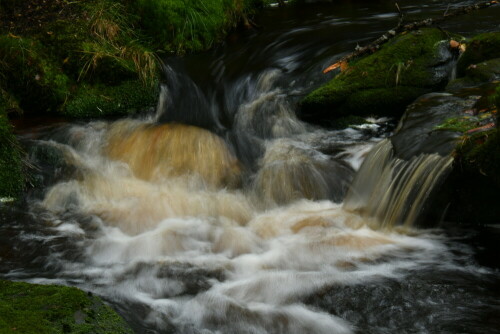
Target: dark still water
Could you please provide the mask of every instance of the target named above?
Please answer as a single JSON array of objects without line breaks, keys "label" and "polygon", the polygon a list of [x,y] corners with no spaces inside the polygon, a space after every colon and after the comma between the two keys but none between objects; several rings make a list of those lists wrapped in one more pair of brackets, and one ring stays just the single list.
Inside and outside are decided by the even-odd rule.
[{"label": "dark still water", "polygon": [[[295,116],[298,99],[331,76],[320,73],[327,65],[396,25],[397,18],[391,1],[339,1],[334,3],[266,10],[254,19],[260,29],[231,35],[225,43],[210,52],[181,59],[166,58],[165,80],[156,112],[131,119],[56,124],[20,130],[20,137],[36,169],[32,182],[37,185],[20,205],[0,204],[0,278],[41,283],[73,285],[98,294],[119,311],[138,333],[500,333],[500,281],[498,277],[498,229],[490,226],[474,231],[453,228],[439,221],[426,223],[440,228],[422,230],[412,224],[427,195],[446,174],[452,158],[429,154],[407,161],[391,161],[389,136],[395,121],[374,116],[358,127],[338,130],[306,124]],[[493,8],[447,22],[443,28],[468,35],[499,29],[500,8]],[[416,21],[470,2],[399,1],[404,12]],[[397,169],[403,175],[397,188],[389,191],[392,172]],[[351,183],[365,157],[372,167],[362,169],[355,184]],[[371,170],[388,179],[370,180]]]}]

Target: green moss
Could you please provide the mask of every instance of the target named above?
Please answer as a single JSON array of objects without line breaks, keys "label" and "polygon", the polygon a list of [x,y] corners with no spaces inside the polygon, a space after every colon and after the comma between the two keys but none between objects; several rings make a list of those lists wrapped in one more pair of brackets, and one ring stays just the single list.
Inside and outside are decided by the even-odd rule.
[{"label": "green moss", "polygon": [[57,65],[55,60],[47,53],[47,49],[38,41],[27,38],[15,37],[11,35],[4,35],[0,37],[0,70],[4,76],[0,79],[3,87],[5,87],[18,98],[22,108],[25,109],[45,111],[46,110],[55,110],[57,105],[63,102],[69,94],[69,82],[68,78]]},{"label": "green moss", "polygon": [[24,180],[21,156],[21,150],[15,137],[12,133],[12,129],[5,113],[5,100],[0,96],[0,197],[9,197],[14,198],[18,197],[22,190],[24,185]]},{"label": "green moss", "polygon": [[78,118],[123,115],[129,115],[154,105],[156,101],[158,90],[154,88],[144,86],[138,81],[128,81],[116,86],[96,85],[82,85],[79,89],[75,96],[66,106],[64,113],[69,116]]},{"label": "green moss", "polygon": [[[133,87],[140,93],[144,93],[157,83],[159,75],[159,60],[148,46],[148,41],[134,26],[139,18],[128,11],[126,7],[118,2],[107,0],[88,0],[60,4],[65,15],[55,15],[55,13],[35,13],[45,20],[39,29],[32,29],[28,27],[16,34],[9,33],[0,37],[0,87],[15,96],[22,108],[28,112],[65,111],[67,101],[81,101],[82,93],[85,88],[79,89],[80,85],[101,87],[105,85],[114,86],[99,95],[116,100],[115,96],[121,94],[132,81],[140,81],[144,87]],[[126,113],[123,108],[135,108],[138,103],[127,97],[120,97],[128,102],[120,105],[109,103],[105,105],[107,116],[114,110],[120,114]],[[80,109],[79,113],[81,117],[85,114],[96,116],[96,112],[82,111],[80,107],[71,110]],[[14,5],[16,12],[22,12],[24,4],[20,2]],[[134,91],[129,94],[135,97]]]},{"label": "green moss", "polygon": [[483,175],[486,176],[500,187],[500,135],[499,130],[495,129],[484,133],[477,134],[466,139],[457,149],[457,156],[461,164],[464,169],[474,171]]},{"label": "green moss", "polygon": [[[369,113],[369,109],[389,115],[402,112],[407,104],[424,92],[443,87],[446,79],[437,77],[432,68],[441,62],[438,52],[439,42],[448,39],[447,34],[437,29],[423,29],[423,30],[399,36],[392,41],[386,44],[377,52],[358,61],[351,63],[349,68],[338,75],[328,83],[308,95],[301,103],[303,114],[329,114],[333,117],[349,113],[362,115]],[[395,104],[391,105],[391,99],[395,99]]]},{"label": "green moss", "polygon": [[12,113],[22,114],[23,112],[19,105],[19,103],[17,99],[7,92],[0,87],[0,113],[1,115],[4,111],[6,115],[7,114]]},{"label": "green moss", "polygon": [[128,325],[109,307],[102,303],[99,298],[90,296],[78,289],[70,287],[37,285],[18,282],[0,281],[0,333],[24,333],[28,334],[61,333],[133,333]]},{"label": "green moss", "polygon": [[496,58],[500,58],[500,32],[490,32],[478,35],[471,39],[467,45],[467,49],[461,56],[457,64],[457,72],[458,76],[462,76],[466,74],[466,69],[472,64],[476,64],[483,61]]},{"label": "green moss", "polygon": [[478,63],[468,67],[465,71],[464,77],[459,78],[452,81],[447,85],[446,90],[451,91],[458,90],[462,88],[471,87],[496,80],[500,77],[500,58],[496,58],[486,61],[482,61]]},{"label": "green moss", "polygon": [[441,124],[435,127],[436,130],[451,131],[459,132],[464,133],[479,126],[478,122],[475,118],[469,117],[457,117],[455,118],[451,118],[447,119]]}]

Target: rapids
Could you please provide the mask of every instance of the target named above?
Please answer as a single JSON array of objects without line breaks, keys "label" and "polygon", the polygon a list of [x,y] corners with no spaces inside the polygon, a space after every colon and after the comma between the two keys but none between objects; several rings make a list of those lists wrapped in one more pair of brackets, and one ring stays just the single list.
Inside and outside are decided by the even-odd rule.
[{"label": "rapids", "polygon": [[[231,37],[226,44],[208,53],[180,59],[166,59],[164,82],[156,111],[130,119],[49,125],[43,128],[24,130],[22,136],[45,188],[32,191],[18,208],[5,206],[0,210],[0,277],[13,280],[72,285],[100,295],[124,316],[138,333],[495,333],[500,328],[499,281],[496,266],[481,266],[469,241],[475,236],[436,229],[418,229],[413,223],[426,199],[450,167],[451,158],[429,153],[406,160],[392,156],[389,135],[394,126],[393,120],[372,118],[362,125],[342,130],[325,129],[304,123],[295,116],[297,99],[328,78],[317,73],[347,52],[391,27],[396,17],[389,2],[341,1],[339,5],[313,5],[305,9],[265,10],[258,22],[265,30]],[[423,5],[401,0],[402,9],[418,17],[445,10],[448,3],[430,0]],[[449,26],[472,31],[488,30],[495,20],[486,16],[482,22],[451,22]],[[39,152],[44,152],[57,160],[56,167],[44,167]]]}]

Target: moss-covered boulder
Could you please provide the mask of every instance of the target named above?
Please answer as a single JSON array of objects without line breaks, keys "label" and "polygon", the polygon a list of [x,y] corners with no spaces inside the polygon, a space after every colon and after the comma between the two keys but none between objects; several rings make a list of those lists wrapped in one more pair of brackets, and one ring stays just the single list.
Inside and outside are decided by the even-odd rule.
[{"label": "moss-covered boulder", "polygon": [[351,63],[349,67],[323,86],[310,93],[301,103],[301,115],[305,120],[320,121],[324,119],[334,119],[348,114],[361,115],[377,114],[382,115],[400,115],[406,106],[423,93],[442,88],[446,85],[452,66],[453,55],[449,48],[449,35],[441,30],[428,28],[400,35],[386,44],[377,52],[358,61]]},{"label": "moss-covered boulder", "polygon": [[64,102],[69,94],[69,79],[40,42],[33,39],[11,35],[6,35],[0,36],[0,68],[2,85],[19,100],[21,107],[26,110],[33,110],[40,111],[55,110],[57,106]]},{"label": "moss-covered boulder", "polygon": [[100,333],[104,334],[115,333],[134,333],[125,321],[99,298],[86,293],[76,288],[60,286],[32,284],[0,280],[0,332],[5,333],[46,334],[61,333]]},{"label": "moss-covered boulder", "polygon": [[446,190],[446,194],[439,197],[448,199],[445,220],[463,224],[470,224],[479,225],[500,223],[500,209],[498,202],[500,191],[500,135],[497,128],[487,132],[479,133],[465,138],[457,147],[453,170],[447,181],[442,188]]},{"label": "moss-covered boulder", "polygon": [[[447,208],[444,220],[464,224],[475,224],[479,225],[500,223],[500,209],[498,202],[500,191],[500,134],[498,128],[498,116],[496,111],[500,103],[500,86],[496,90],[488,88],[492,84],[485,86],[486,90],[482,92],[483,98],[479,99],[474,107],[446,119],[442,123],[435,127],[436,130],[453,131],[459,135],[453,154],[455,158],[452,173],[441,188],[441,192],[436,198],[433,206]],[[479,92],[475,90],[463,90],[471,95]],[[443,216],[442,211],[436,214],[438,218]],[[496,101],[497,107],[492,103]]]},{"label": "moss-covered boulder", "polygon": [[460,57],[457,64],[457,75],[460,77],[466,75],[466,71],[469,66],[475,64],[488,60],[496,58],[500,58],[500,32],[491,32],[478,35],[472,38],[467,44],[467,49]]},{"label": "moss-covered boulder", "polygon": [[476,64],[469,65],[465,70],[464,76],[451,81],[446,87],[446,91],[452,91],[467,87],[471,87],[475,86],[500,79],[500,58],[490,59],[491,60],[482,61]]},{"label": "moss-covered boulder", "polygon": [[24,179],[21,150],[16,138],[12,133],[12,129],[6,114],[5,111],[5,100],[0,96],[0,198],[16,198],[21,192],[24,186]]}]

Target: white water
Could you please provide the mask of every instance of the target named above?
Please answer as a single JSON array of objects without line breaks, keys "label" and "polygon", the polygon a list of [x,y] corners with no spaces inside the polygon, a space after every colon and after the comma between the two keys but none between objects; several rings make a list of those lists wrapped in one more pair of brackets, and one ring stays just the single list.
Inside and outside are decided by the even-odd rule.
[{"label": "white water", "polygon": [[[53,185],[39,205],[51,213],[45,217],[56,234],[71,239],[82,253],[78,261],[68,260],[58,252],[52,253],[47,265],[61,266],[56,282],[76,284],[104,296],[117,304],[140,305],[140,320],[146,327],[182,333],[353,333],[356,329],[356,324],[303,303],[305,297],[336,286],[356,285],[385,279],[403,279],[410,270],[441,262],[448,252],[437,236],[409,229],[378,230],[370,220],[344,210],[340,203],[331,202],[330,188],[344,186],[331,177],[336,168],[357,168],[374,141],[362,140],[361,132],[351,129],[334,132],[315,131],[266,141],[266,151],[254,176],[245,172],[224,142],[207,131],[192,127],[160,126],[144,121],[123,120],[116,123],[97,122],[82,126],[73,126],[68,132],[67,144],[49,142],[64,151],[67,161],[79,170],[75,178]],[[344,143],[335,159],[314,149],[340,142]],[[234,180],[243,178],[254,180],[237,187]],[[114,150],[121,143],[127,148]],[[452,266],[448,260],[442,266]]]}]

